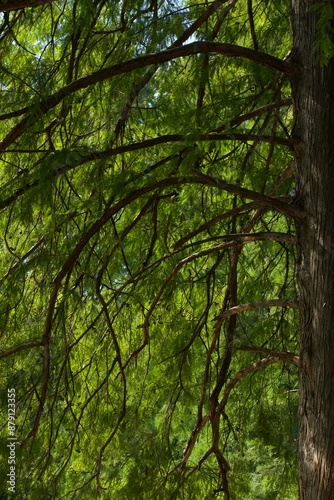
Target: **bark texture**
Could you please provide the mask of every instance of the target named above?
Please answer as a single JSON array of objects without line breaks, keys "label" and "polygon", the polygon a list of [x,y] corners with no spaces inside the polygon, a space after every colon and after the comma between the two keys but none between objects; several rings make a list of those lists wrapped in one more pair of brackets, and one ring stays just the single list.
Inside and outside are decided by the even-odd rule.
[{"label": "bark texture", "polygon": [[296,222],[299,253],[298,279],[300,298],[301,320],[299,430],[299,494],[301,500],[334,500],[334,293],[334,60],[325,67],[320,67],[313,49],[318,34],[316,26],[320,14],[309,10],[312,5],[319,4],[319,0],[292,0],[292,25],[294,41],[293,60],[298,66],[298,74],[293,83],[293,90],[296,119],[294,131],[296,144],[297,202],[305,211],[305,218]]}]

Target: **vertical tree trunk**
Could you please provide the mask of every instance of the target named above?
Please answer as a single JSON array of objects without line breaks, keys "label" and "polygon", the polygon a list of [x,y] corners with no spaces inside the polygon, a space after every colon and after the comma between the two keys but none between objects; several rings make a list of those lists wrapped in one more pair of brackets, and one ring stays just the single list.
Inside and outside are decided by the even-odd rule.
[{"label": "vertical tree trunk", "polygon": [[299,251],[299,263],[298,280],[301,310],[301,346],[299,420],[299,480],[300,500],[334,500],[334,278],[334,59],[327,66],[321,67],[313,50],[317,34],[316,24],[319,18],[319,12],[310,12],[311,5],[319,3],[319,0],[292,0],[292,25],[294,41],[294,59],[299,68],[298,74],[293,85],[294,102],[296,118],[295,127],[296,150],[297,202],[305,209],[305,218],[297,223],[297,231]]}]

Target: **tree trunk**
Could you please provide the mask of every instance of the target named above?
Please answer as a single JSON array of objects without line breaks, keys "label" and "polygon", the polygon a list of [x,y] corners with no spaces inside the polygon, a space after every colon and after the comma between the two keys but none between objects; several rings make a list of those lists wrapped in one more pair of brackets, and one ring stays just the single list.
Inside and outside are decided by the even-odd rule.
[{"label": "tree trunk", "polygon": [[300,296],[301,318],[299,425],[299,483],[300,499],[315,500],[332,500],[334,496],[334,293],[334,59],[327,66],[321,67],[313,50],[317,35],[316,25],[319,18],[319,12],[310,12],[311,5],[318,4],[320,0],[292,0],[292,25],[294,41],[294,61],[298,66],[298,74],[293,83],[293,91],[295,111],[295,122],[294,135],[296,142],[297,203],[305,210],[305,218],[296,224],[299,253],[298,283]]}]

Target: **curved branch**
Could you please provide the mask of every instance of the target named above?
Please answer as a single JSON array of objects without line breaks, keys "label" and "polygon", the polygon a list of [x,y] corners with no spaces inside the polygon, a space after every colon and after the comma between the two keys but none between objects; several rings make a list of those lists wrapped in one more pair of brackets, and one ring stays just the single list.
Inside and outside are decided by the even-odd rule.
[{"label": "curved branch", "polygon": [[50,4],[53,0],[10,0],[6,1],[2,0],[0,3],[0,12],[4,12],[28,8],[35,7],[37,6]]},{"label": "curved branch", "polygon": [[229,395],[234,387],[247,375],[255,372],[266,367],[271,364],[278,363],[289,363],[294,364],[298,366],[299,362],[299,357],[295,355],[288,353],[281,353],[277,352],[275,355],[271,355],[239,371],[227,385],[225,390],[224,395],[217,409],[217,412],[221,413],[224,409],[227,403]]},{"label": "curved branch", "polygon": [[[198,234],[206,230],[215,224],[228,217],[238,215],[253,209],[257,209],[251,220],[251,223],[246,226],[247,231],[250,231],[253,226],[252,219],[253,221],[257,220],[258,215],[263,212],[263,205],[260,209],[257,202],[250,202],[234,208],[229,210],[222,214],[206,222],[183,237],[175,243],[173,248],[177,249],[184,245],[185,243]],[[274,196],[276,193],[278,188],[284,183],[286,179],[292,175],[293,170],[292,166],[289,166],[281,175],[278,181],[275,186],[270,189],[267,194],[269,196]]]},{"label": "curved branch", "polygon": [[9,275],[19,268],[22,263],[23,262],[31,255],[43,244],[44,244],[45,240],[44,236],[43,236],[22,256],[18,259],[18,260],[0,279],[0,283],[7,279]]},{"label": "curved branch", "polygon": [[294,65],[286,61],[277,58],[268,54],[244,47],[225,43],[198,41],[157,53],[149,54],[117,64],[113,66],[99,70],[89,75],[72,82],[50,96],[42,100],[37,107],[31,105],[30,112],[0,143],[0,151],[5,151],[9,145],[13,143],[22,133],[36,122],[36,120],[58,105],[66,97],[78,91],[116,76],[131,72],[151,65],[162,64],[178,58],[200,54],[208,53],[217,54],[233,57],[238,57],[253,61],[284,73],[288,75],[293,75],[294,71]]},{"label": "curved branch", "polygon": [[[273,102],[262,106],[253,110],[249,112],[236,117],[229,121],[229,127],[236,127],[242,123],[249,120],[268,112],[278,109],[282,107],[287,107],[292,105],[292,98],[287,98],[282,100]],[[228,128],[224,123],[223,125],[217,127],[210,132],[214,132],[219,133]]]},{"label": "curved branch", "polygon": [[284,307],[299,308],[299,305],[297,301],[290,300],[286,299],[270,299],[272,300],[267,300],[249,303],[235,306],[226,311],[223,312],[214,318],[214,321],[221,321],[221,320],[244,311],[247,310],[259,308],[280,307]]},{"label": "curved branch", "polygon": [[[193,248],[198,245],[202,245],[205,243],[217,242],[219,240],[240,241],[242,242],[246,241],[250,242],[263,241],[275,241],[282,244],[290,244],[295,245],[297,241],[295,236],[286,233],[272,232],[261,232],[257,233],[244,233],[230,234],[215,236],[189,243],[189,244],[184,246],[181,250],[191,247]],[[241,241],[240,238],[244,238]]]},{"label": "curved branch", "polygon": [[[166,287],[179,272],[183,266],[199,258],[204,257],[216,252],[224,250],[228,248],[240,246],[242,244],[247,244],[256,241],[256,238],[241,234],[239,235],[234,235],[237,237],[231,241],[208,248],[189,255],[177,263],[173,270],[161,285],[147,312],[143,325],[143,342],[139,350],[141,350],[148,343],[149,335],[149,321],[154,310],[161,298]],[[292,305],[295,302],[286,300],[283,302],[291,302]],[[237,313],[237,311],[227,315],[230,316]],[[215,319],[216,320],[222,319],[218,315]],[[274,301],[266,301],[270,303]],[[288,237],[290,235],[284,235]],[[240,305],[235,307],[241,307]],[[249,304],[244,305],[248,306]],[[136,352],[136,354],[140,351]]]},{"label": "curved branch", "polygon": [[2,353],[0,353],[0,359],[6,358],[7,357],[18,352],[36,347],[42,347],[43,345],[43,343],[39,341],[40,342],[32,342],[14,347],[11,349]]},{"label": "curved branch", "polygon": [[[58,295],[62,282],[66,275],[70,275],[74,267],[81,252],[90,240],[110,219],[113,215],[130,203],[144,194],[157,189],[179,184],[190,182],[189,178],[170,178],[162,181],[158,181],[139,189],[135,190],[117,203],[113,207],[106,209],[102,216],[84,233],[75,247],[64,263],[53,283],[53,288],[51,293],[45,322],[42,345],[44,345],[43,376],[42,388],[37,411],[32,429],[26,438],[34,437],[38,429],[40,420],[46,399],[50,373],[50,351],[51,333],[55,307]],[[123,368],[127,366],[127,361]]]},{"label": "curved branch", "polygon": [[188,233],[184,236],[174,243],[173,248],[174,250],[178,249],[184,245],[188,241],[197,235],[209,229],[210,227],[227,218],[238,215],[243,214],[256,208],[258,208],[258,203],[254,202],[250,202],[242,205],[229,210],[207,221],[192,231]]},{"label": "curved branch", "polygon": [[[189,141],[189,137],[179,134],[168,134],[139,142],[125,145],[98,152],[92,152],[68,151],[69,162],[64,161],[64,156],[59,161],[60,167],[57,169],[57,152],[55,152],[53,157],[54,171],[49,174],[55,178],[68,172],[79,166],[91,161],[109,158],[117,155],[140,150],[164,144]],[[301,210],[277,199],[274,206],[270,201],[275,199],[257,193],[239,186],[233,185],[217,179],[217,183],[212,177],[203,174],[195,173],[198,177],[200,174],[205,183],[221,187],[224,185],[224,189],[240,196],[258,201],[266,205],[272,206],[283,213],[293,217],[304,214]],[[194,142],[216,141],[229,140],[238,140],[242,142],[255,141],[272,142],[287,146],[292,147],[291,141],[285,138],[268,136],[260,136],[249,134],[217,134],[207,133],[193,138]],[[0,210],[5,208],[26,192],[39,185],[39,180],[35,179],[30,181],[26,178],[23,186],[19,188],[10,196],[0,201]]]},{"label": "curved branch", "polygon": [[[120,114],[115,127],[115,132],[116,136],[120,133],[124,126],[131,110],[133,103],[141,91],[147,84],[155,74],[158,68],[157,66],[149,68],[145,74],[135,86],[131,92]],[[201,27],[223,4],[227,3],[228,0],[215,0],[210,5],[207,10],[202,13],[201,16],[194,21],[172,44],[169,48],[172,49],[181,46],[186,41],[195,33],[197,29]]]},{"label": "curved branch", "polygon": [[261,203],[264,205],[269,206],[282,213],[289,217],[296,218],[300,218],[304,216],[304,211],[297,207],[289,204],[279,199],[269,196],[263,195],[257,192],[242,187],[238,185],[228,183],[221,179],[209,176],[200,172],[195,173],[202,179],[206,181],[207,185],[215,186],[223,190],[237,195],[243,198],[247,198]]},{"label": "curved branch", "polygon": [[244,346],[243,346],[236,347],[237,350],[250,352],[261,353],[268,355],[279,357],[283,360],[289,363],[295,364],[297,367],[299,364],[299,356],[289,352],[279,352],[271,349],[260,347]]}]

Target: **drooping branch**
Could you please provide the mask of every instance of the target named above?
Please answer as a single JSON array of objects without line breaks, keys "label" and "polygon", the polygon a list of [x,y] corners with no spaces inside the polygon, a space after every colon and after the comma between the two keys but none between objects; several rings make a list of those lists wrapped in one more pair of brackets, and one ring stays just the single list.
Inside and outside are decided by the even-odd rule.
[{"label": "drooping branch", "polygon": [[201,172],[197,172],[196,175],[198,175],[201,179],[205,180],[208,185],[216,186],[216,187],[228,192],[232,193],[244,198],[253,200],[261,203],[266,206],[269,206],[290,217],[295,218],[303,217],[305,212],[296,206],[290,205],[283,201],[279,199],[264,195],[259,193],[240,186],[235,184],[231,184],[221,179],[214,177],[209,176]]},{"label": "drooping branch", "polygon": [[[156,189],[189,182],[186,178],[170,178],[163,181],[157,182],[134,191],[110,208],[106,209],[100,218],[84,233],[75,247],[62,266],[53,283],[53,288],[50,295],[43,336],[42,343],[44,347],[43,360],[43,373],[42,388],[39,400],[39,403],[33,426],[27,437],[27,439],[36,435],[45,403],[46,399],[50,375],[50,351],[51,333],[58,294],[64,278],[70,275],[82,251],[94,235],[110,220],[113,215],[133,201],[145,194]],[[128,362],[126,362],[123,368],[125,368]]]},{"label": "drooping branch", "polygon": [[284,362],[295,364],[297,367],[299,364],[299,356],[289,352],[280,352],[270,349],[262,347],[244,346],[239,346],[235,349],[242,351],[252,352],[257,353],[261,353],[272,356],[276,357],[280,357]]},{"label": "drooping branch", "polygon": [[[192,242],[187,245],[183,246],[183,250],[190,247],[194,248],[195,246],[205,244],[203,243],[217,242],[218,240],[247,242],[266,241],[275,241],[282,244],[290,244],[295,245],[297,241],[294,235],[289,234],[285,233],[275,232],[261,232],[255,233],[242,233],[230,234],[215,236]],[[180,249],[179,245],[176,249]]]},{"label": "drooping branch", "polygon": [[219,413],[223,412],[228,400],[230,394],[233,388],[246,376],[270,365],[276,363],[287,363],[294,364],[298,366],[299,362],[299,357],[292,354],[288,355],[290,353],[275,353],[275,355],[271,355],[259,361],[254,363],[238,372],[228,384],[225,389],[223,397],[217,408],[217,412]]},{"label": "drooping branch", "polygon": [[116,423],[105,442],[100,449],[96,465],[97,470],[96,477],[97,484],[100,488],[100,478],[103,455],[105,450],[112,440],[123,420],[126,414],[127,400],[127,387],[126,378],[123,366],[120,346],[112,324],[107,304],[104,298],[103,298],[101,281],[104,272],[109,262],[109,258],[106,258],[98,274],[95,288],[97,297],[101,304],[103,313],[105,318],[109,334],[112,338],[115,351],[115,358],[119,367],[119,372],[122,385],[122,403],[120,412]]},{"label": "drooping branch", "polygon": [[193,238],[197,235],[207,230],[212,226],[227,218],[238,215],[243,214],[252,210],[258,207],[258,203],[254,202],[249,202],[242,205],[229,210],[219,215],[197,227],[197,228],[187,234],[174,243],[173,247],[175,250],[182,247],[186,242]]},{"label": "drooping branch", "polygon": [[35,121],[62,102],[64,98],[78,91],[109,79],[113,77],[128,73],[151,65],[162,64],[178,58],[196,55],[197,54],[218,54],[233,57],[238,57],[246,59],[282,72],[288,75],[293,75],[294,71],[294,66],[290,63],[265,53],[244,47],[226,43],[210,42],[195,42],[157,53],[149,54],[102,69],[72,82],[50,96],[42,100],[37,107],[30,107],[30,113],[17,125],[12,130],[0,143],[0,151],[5,151],[27,128],[31,127]]},{"label": "drooping branch", "polygon": [[21,256],[15,264],[11,267],[8,270],[0,279],[0,283],[7,279],[9,275],[19,268],[22,263],[23,262],[38,249],[39,249],[40,246],[44,244],[46,238],[42,237],[22,256]]},{"label": "drooping branch", "polygon": [[[64,160],[63,154],[59,162],[59,166],[57,169],[57,159],[56,152],[53,158],[54,171],[49,174],[55,178],[91,161],[109,158],[126,153],[145,149],[159,145],[178,142],[185,142],[190,141],[188,137],[181,134],[170,134],[149,139],[136,143],[129,144],[106,150],[99,152],[83,153],[79,151],[69,151],[68,154],[69,161]],[[260,204],[271,206],[277,210],[291,217],[296,217],[303,216],[303,211],[296,206],[292,206],[278,199],[272,198],[224,181],[196,172],[196,175],[202,179],[204,184],[212,185],[246,198],[262,203]],[[198,137],[194,138],[194,142],[199,141],[213,141],[238,140],[242,142],[255,141],[261,140],[265,142],[276,142],[290,147],[290,140],[279,137],[275,138],[267,136],[259,136],[248,134],[233,134],[233,138],[228,134],[208,134],[202,134]],[[38,186],[40,180],[36,179],[30,181],[29,178],[25,178],[24,185],[16,190],[12,195],[0,201],[0,210],[4,209],[21,196],[34,187]]]},{"label": "drooping branch", "polygon": [[0,12],[4,12],[9,11],[35,7],[37,6],[50,4],[53,0],[11,0],[5,1],[7,0],[4,0],[0,1]]},{"label": "drooping branch", "polygon": [[2,359],[12,355],[16,353],[36,347],[42,347],[43,345],[43,343],[39,341],[40,342],[30,342],[26,344],[22,344],[18,346],[16,346],[9,350],[4,352],[0,353],[0,359]]},{"label": "drooping branch", "polygon": [[297,301],[290,300],[286,299],[270,299],[272,300],[267,300],[238,305],[231,308],[223,312],[214,318],[214,321],[221,320],[244,311],[254,309],[260,308],[279,307],[284,307],[299,308],[299,305]]},{"label": "drooping branch", "polygon": [[[146,345],[148,341],[148,332],[150,319],[167,286],[174,278],[184,266],[195,260],[226,249],[237,247],[256,241],[256,238],[241,234],[236,238],[222,244],[217,245],[194,253],[179,261],[172,271],[162,284],[159,289],[147,312],[143,326],[143,345]],[[297,304],[292,301],[282,300],[286,305],[289,301],[291,307],[298,306]],[[239,311],[229,313],[226,317],[231,316]],[[266,301],[269,302],[274,302],[276,306],[278,301],[282,302],[278,298],[277,301]],[[250,308],[248,304],[244,305],[245,309]],[[221,316],[214,318],[220,320],[221,320]],[[263,233],[263,235],[267,235],[269,233]],[[237,308],[243,306],[235,306]],[[284,235],[288,237],[291,235]],[[236,308],[232,308],[233,311]]]},{"label": "drooping branch", "polygon": [[[282,100],[273,102],[262,106],[251,111],[243,114],[232,119],[229,123],[229,127],[235,127],[248,120],[250,120],[265,113],[284,107],[291,106],[292,104],[292,98],[287,98]],[[219,133],[223,131],[228,128],[225,124],[215,128],[210,132],[215,133]]]},{"label": "drooping branch", "polygon": [[[16,105],[9,91],[11,103],[3,114],[25,104],[28,107],[0,116],[9,119],[8,127],[3,127],[5,136],[24,118],[36,116],[36,128],[31,129],[28,122],[6,150],[4,161],[8,162],[8,176],[13,176],[4,187],[1,199],[14,206],[13,215],[17,214],[26,192],[28,206],[34,198],[34,188],[40,185],[37,195],[43,192],[41,178],[45,172],[58,181],[52,183],[53,209],[50,219],[46,207],[33,206],[31,218],[37,223],[28,225],[27,239],[18,236],[22,222],[9,225],[18,255],[5,277],[15,280],[17,267],[22,266],[23,279],[17,284],[24,290],[22,307],[13,312],[13,323],[27,313],[34,315],[34,323],[47,327],[45,316],[48,315],[50,330],[45,329],[39,347],[25,352],[38,355],[45,348],[43,376],[36,379],[32,370],[32,385],[30,405],[24,404],[27,409],[23,429],[25,434],[42,436],[38,467],[32,470],[32,481],[47,481],[52,467],[52,457],[57,461],[57,469],[50,479],[58,495],[85,491],[91,481],[97,481],[96,496],[111,487],[103,469],[113,453],[111,446],[119,446],[114,436],[125,414],[126,399],[139,409],[134,419],[129,418],[130,434],[119,456],[131,457],[131,428],[139,425],[142,410],[145,412],[145,398],[152,379],[161,377],[162,396],[169,405],[155,432],[149,435],[146,445],[154,447],[157,439],[164,444],[162,461],[171,459],[171,467],[180,458],[177,441],[172,441],[175,424],[187,409],[182,406],[185,394],[191,394],[190,418],[198,417],[178,472],[186,478],[198,455],[196,444],[201,434],[206,434],[205,445],[211,447],[198,462],[198,469],[210,455],[209,473],[216,484],[212,455],[217,456],[218,474],[225,478],[229,467],[223,455],[231,427],[226,435],[217,426],[222,417],[215,413],[231,375],[229,364],[223,360],[225,344],[236,354],[232,332],[237,313],[231,314],[226,323],[232,323],[224,344],[224,331],[210,321],[226,294],[225,309],[238,307],[237,284],[230,276],[228,260],[230,254],[237,254],[244,244],[271,238],[280,244],[270,245],[270,251],[279,249],[279,255],[289,254],[295,236],[273,231],[284,231],[285,220],[276,211],[293,213],[292,197],[278,196],[284,190],[268,191],[279,170],[285,168],[286,157],[278,155],[259,194],[252,191],[252,182],[243,184],[242,170],[259,153],[257,167],[264,177],[269,171],[263,161],[267,150],[278,152],[277,143],[292,149],[290,134],[282,126],[283,134],[270,127],[278,113],[271,112],[292,102],[286,99],[253,109],[266,101],[277,80],[270,84],[270,92],[249,96],[253,78],[238,85],[238,95],[229,97],[229,106],[222,112],[221,75],[210,73],[210,61],[226,63],[226,58],[207,52],[205,56],[188,56],[179,63],[187,69],[179,83],[177,67],[155,63],[123,77],[124,102],[110,116],[109,82],[94,87],[102,93],[86,100],[92,87],[66,97],[53,109],[45,107],[36,111],[29,104],[33,101]],[[238,0],[214,0],[198,5],[195,10],[168,13],[153,0],[154,8],[160,12],[144,13],[144,18],[136,20],[150,2],[136,13],[130,1],[122,0],[114,10],[106,0],[97,0],[95,6],[106,6],[96,28],[83,30],[83,35],[75,35],[81,29],[81,4],[76,0],[64,3],[66,10],[56,8],[47,40],[52,48],[58,39],[58,54],[53,66],[59,78],[53,89],[93,71],[90,62],[99,64],[93,54],[101,54],[102,67],[126,58],[111,59],[128,50],[128,43],[133,43],[134,55],[146,51],[143,45],[137,45],[142,28],[151,48],[156,43],[150,31],[158,37],[170,19],[159,27],[165,13],[181,20],[176,29],[170,30],[166,39],[156,41],[163,45],[183,25],[194,29],[193,20],[206,9],[205,16],[214,6],[237,4]],[[196,129],[189,137],[173,135],[153,137],[149,117],[161,115],[159,105],[155,107],[155,84],[149,88],[143,103],[139,101],[126,134],[119,143],[112,144],[114,128],[124,106],[137,105],[138,84],[148,82],[142,77],[161,67],[172,80],[160,80],[161,73],[158,70],[157,84],[162,93],[176,91],[186,73],[195,79],[184,98],[187,99],[201,80],[205,89]],[[136,359],[134,350],[143,342],[139,325],[160,286],[175,265],[191,253],[202,250],[213,253],[201,259],[199,254],[171,281],[164,293],[172,307],[162,305],[163,298],[151,318],[152,332],[160,332]],[[83,444],[82,432],[90,439],[91,412],[95,413],[96,435],[101,426],[100,442],[92,441],[90,475],[78,487],[68,492],[68,485],[62,487],[62,478],[76,460]],[[160,490],[162,468],[144,460],[138,471],[148,482],[154,481],[155,493]],[[283,276],[282,266],[266,258],[264,281],[273,269],[289,298],[291,268]],[[177,105],[183,96],[179,95],[166,106],[166,119],[160,128],[160,134],[180,132],[180,127],[175,128],[175,113],[173,107],[170,114],[168,106]],[[255,257],[255,267],[262,257],[251,249],[244,252],[244,268],[235,259],[234,269],[240,272],[239,286],[249,286],[243,280],[248,261]],[[119,390],[120,380],[114,385],[112,380],[115,372],[132,374],[137,367],[137,374],[146,373],[126,388]],[[210,394],[223,361],[225,363],[222,387],[218,386],[216,405],[208,408]],[[199,177],[195,169],[204,171],[208,161],[214,167],[220,163],[219,173],[213,175],[224,182],[213,182],[212,177]],[[64,15],[73,20],[73,29],[64,40],[59,40],[58,25],[61,28]],[[199,361],[195,374],[197,383],[189,385],[188,357],[194,354]],[[233,36],[227,39],[217,22],[221,20],[218,12],[216,15],[217,40],[239,42],[240,38]],[[205,157],[198,150],[199,141],[212,141],[212,147]],[[250,224],[257,218],[252,216],[267,211],[257,227],[243,228],[251,216]],[[214,26],[213,18],[200,31],[210,40],[210,26]],[[162,369],[151,373],[151,354]],[[185,337],[168,335],[170,328],[185,332]],[[207,379],[200,381],[207,351]],[[135,27],[139,33],[129,42],[127,32]],[[163,373],[172,367],[175,385]],[[52,116],[56,113],[61,119],[53,129]],[[76,151],[49,149],[78,146]],[[227,140],[228,152],[217,141]],[[161,359],[159,341],[166,345]],[[286,82],[275,69],[273,77]],[[137,362],[127,366],[129,354]],[[159,196],[171,198],[158,205]],[[215,116],[208,128],[206,117]],[[230,158],[229,168],[224,168],[225,158]],[[184,170],[189,177],[177,180]],[[8,348],[23,342],[15,339]],[[86,204],[85,196],[91,196],[92,203]],[[204,231],[193,238],[191,231]],[[173,248],[173,242],[188,238]],[[109,429],[103,429],[104,420],[108,420]],[[258,147],[259,140],[271,144]],[[240,190],[239,182],[251,190]],[[8,220],[8,209],[0,215]],[[45,102],[46,92],[37,98]],[[231,222],[218,224],[230,216]],[[68,75],[68,82],[62,81],[62,75]],[[102,161],[110,155],[115,161]],[[254,356],[250,363],[265,356]],[[13,356],[19,363],[22,354]],[[188,182],[189,188],[183,188],[182,182]],[[201,64],[207,58],[208,68]],[[274,351],[264,355],[278,356]],[[197,71],[192,73],[192,61]]]},{"label": "drooping branch", "polygon": [[[126,103],[123,108],[120,114],[115,127],[115,133],[117,137],[122,130],[125,124],[135,100],[144,87],[147,85],[158,69],[157,64],[154,68],[149,68],[145,74],[135,86],[130,93]],[[191,37],[203,24],[207,22],[210,17],[224,4],[229,0],[215,0],[210,5],[207,10],[202,13],[172,44],[169,49],[179,47]]]},{"label": "drooping branch", "polygon": [[255,50],[258,50],[258,42],[255,27],[253,12],[253,9],[252,0],[247,0],[248,20],[249,22],[251,35],[253,43],[253,46]]},{"label": "drooping branch", "polygon": [[[167,134],[137,142],[127,144],[100,152],[90,154],[85,152],[86,161],[114,156],[118,154],[145,149],[159,145],[178,142],[191,142],[228,141],[238,141],[242,143],[253,142],[261,142],[281,145],[293,149],[294,145],[292,141],[283,137],[277,136],[260,135],[248,133],[214,133],[210,132],[201,134],[192,137],[187,135],[177,134]],[[23,149],[10,149],[6,152],[13,153],[46,153],[50,150],[35,149],[37,150]]]},{"label": "drooping branch", "polygon": [[[206,222],[187,234],[183,237],[178,240],[174,245],[174,249],[178,249],[191,239],[202,232],[208,229],[213,225],[229,217],[241,214],[250,210],[256,209],[255,213],[252,217],[249,224],[248,223],[245,230],[247,232],[251,230],[255,222],[264,209],[262,204],[259,209],[259,204],[255,202],[250,202],[234,208],[223,213]],[[279,179],[273,187],[268,191],[267,196],[274,196],[276,193],[278,188],[293,174],[293,170],[292,166],[289,166],[281,175]]]}]

